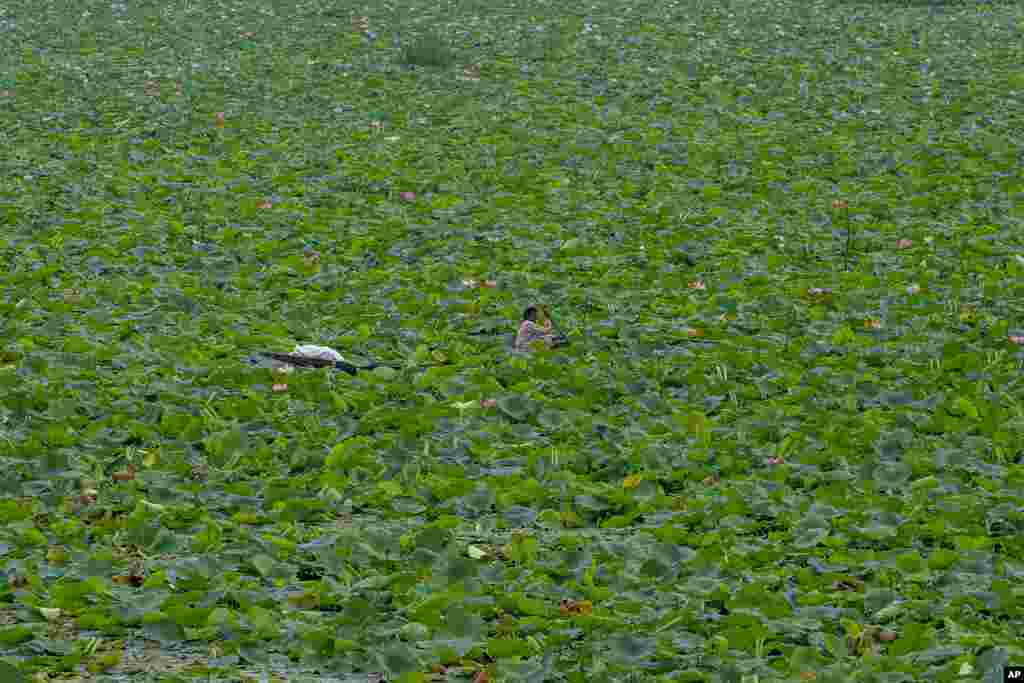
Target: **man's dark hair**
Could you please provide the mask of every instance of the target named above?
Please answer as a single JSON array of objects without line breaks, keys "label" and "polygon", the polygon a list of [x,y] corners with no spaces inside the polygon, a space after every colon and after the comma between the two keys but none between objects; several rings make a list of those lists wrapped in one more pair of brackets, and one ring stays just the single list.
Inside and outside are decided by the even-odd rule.
[{"label": "man's dark hair", "polygon": [[523,320],[528,320],[534,322],[536,322],[538,315],[539,309],[535,306],[532,305],[527,307],[524,311],[523,316]]}]

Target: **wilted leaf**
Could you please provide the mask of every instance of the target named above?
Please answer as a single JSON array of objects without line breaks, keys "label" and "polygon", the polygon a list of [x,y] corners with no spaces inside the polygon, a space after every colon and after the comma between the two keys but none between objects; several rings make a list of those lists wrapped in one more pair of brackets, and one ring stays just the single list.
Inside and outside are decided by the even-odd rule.
[{"label": "wilted leaf", "polygon": [[565,616],[587,616],[593,613],[593,605],[591,601],[587,600],[577,600],[563,599],[559,606],[560,612]]}]

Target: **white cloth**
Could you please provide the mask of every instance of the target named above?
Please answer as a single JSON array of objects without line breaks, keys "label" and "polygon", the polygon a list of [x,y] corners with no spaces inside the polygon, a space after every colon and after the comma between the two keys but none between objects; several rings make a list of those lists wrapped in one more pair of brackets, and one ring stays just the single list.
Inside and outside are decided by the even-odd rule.
[{"label": "white cloth", "polygon": [[326,346],[308,345],[297,345],[293,352],[296,355],[311,358],[317,358],[335,361],[345,361],[345,358],[337,351]]}]

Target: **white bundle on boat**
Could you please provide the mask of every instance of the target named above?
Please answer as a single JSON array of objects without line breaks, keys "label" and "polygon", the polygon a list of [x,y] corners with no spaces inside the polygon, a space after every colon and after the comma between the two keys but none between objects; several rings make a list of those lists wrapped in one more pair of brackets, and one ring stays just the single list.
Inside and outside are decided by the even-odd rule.
[{"label": "white bundle on boat", "polygon": [[346,361],[340,352],[328,347],[307,344],[305,345],[296,345],[293,354],[310,358],[316,358],[334,361]]}]

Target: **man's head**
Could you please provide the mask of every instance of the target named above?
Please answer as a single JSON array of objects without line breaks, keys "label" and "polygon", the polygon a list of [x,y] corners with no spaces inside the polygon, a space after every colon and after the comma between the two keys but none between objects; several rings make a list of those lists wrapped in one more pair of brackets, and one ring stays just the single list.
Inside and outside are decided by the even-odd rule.
[{"label": "man's head", "polygon": [[523,314],[523,320],[527,320],[532,322],[536,322],[538,318],[539,314],[539,309],[535,306],[531,305],[526,308]]}]

